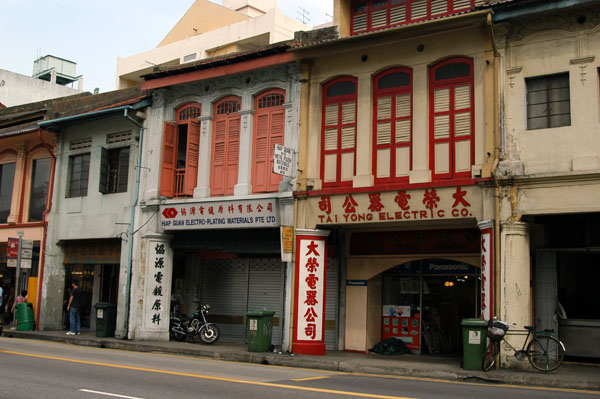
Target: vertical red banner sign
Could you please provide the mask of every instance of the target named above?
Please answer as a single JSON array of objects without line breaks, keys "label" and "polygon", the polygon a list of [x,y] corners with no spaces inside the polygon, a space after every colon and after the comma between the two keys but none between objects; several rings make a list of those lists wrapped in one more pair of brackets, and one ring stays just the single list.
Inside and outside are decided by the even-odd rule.
[{"label": "vertical red banner sign", "polygon": [[491,221],[484,221],[477,224],[481,231],[481,308],[481,315],[483,319],[488,320],[492,318],[494,314],[493,310],[494,298],[494,259],[493,244],[494,238],[493,229],[493,225]]},{"label": "vertical red banner sign", "polygon": [[327,258],[326,247],[326,241],[330,231],[296,229],[296,256],[294,322],[293,352],[298,354],[325,355],[324,328],[325,311],[326,263]]}]

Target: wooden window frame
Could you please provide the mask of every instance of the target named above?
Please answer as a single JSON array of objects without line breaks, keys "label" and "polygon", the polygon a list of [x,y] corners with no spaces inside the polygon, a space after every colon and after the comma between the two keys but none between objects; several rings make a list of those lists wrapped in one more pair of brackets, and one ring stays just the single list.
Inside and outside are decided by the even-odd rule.
[{"label": "wooden window frame", "polygon": [[[272,192],[279,192],[279,184],[282,180],[283,176],[273,173],[273,154],[275,141],[281,142],[282,146],[285,141],[285,110],[283,106],[285,102],[285,91],[281,89],[269,89],[262,92],[255,97],[254,106],[255,113],[254,118],[254,129],[252,148],[252,168],[251,181],[253,193]],[[266,180],[266,185],[257,186],[258,176],[257,157],[259,136],[258,135],[259,121],[262,117],[267,117],[268,120],[267,149],[269,155],[266,161],[269,165],[265,172],[265,176],[260,176]],[[280,114],[284,117],[282,121],[283,124],[280,141],[273,137],[273,116]],[[272,97],[277,99],[275,104],[265,104],[265,102],[271,100]]]},{"label": "wooden window frame", "polygon": [[[412,69],[404,67],[396,67],[378,73],[373,79],[373,131],[372,170],[375,184],[383,184],[395,182],[403,183],[409,181],[409,176],[403,177],[397,177],[396,164],[396,149],[402,147],[409,147],[409,170],[412,170],[413,150],[412,152],[413,130],[413,78]],[[377,128],[379,120],[378,117],[378,98],[392,96],[391,114],[392,113],[390,120],[391,124],[391,143],[378,145],[377,140],[378,132]],[[394,87],[386,89],[378,89],[378,84],[381,79],[395,73],[407,73],[410,77],[410,81],[408,85]],[[377,178],[377,151],[385,148],[390,148],[390,177]],[[398,120],[410,120],[410,138],[408,143],[396,143],[396,129],[395,122]],[[410,114],[406,117],[396,117],[396,100],[395,95],[410,94]]]},{"label": "wooden window frame", "polygon": [[[350,30],[352,35],[375,31],[388,28],[427,20],[451,15],[470,10],[475,6],[475,0],[469,0],[469,7],[465,7],[459,8],[454,6],[457,0],[447,0],[446,12],[438,14],[432,14],[432,0],[426,0],[426,12],[425,16],[418,18],[412,18],[412,4],[418,4],[423,0],[395,0],[395,4],[392,0],[387,0],[385,6],[373,8],[373,0],[353,0],[350,4]],[[386,9],[386,22],[384,26],[380,26],[373,28],[373,12],[382,9]],[[354,31],[354,17],[362,14],[366,14],[366,28],[358,31]],[[396,23],[391,23],[392,10],[401,8],[404,7],[405,15],[404,21]],[[367,3],[366,11],[358,12],[353,11],[355,4],[363,2]]]},{"label": "wooden window frame", "polygon": [[[198,169],[199,154],[200,118],[202,110],[201,103],[189,102],[178,107],[175,111],[175,122],[164,122],[161,163],[160,194],[170,198],[175,197],[191,197],[196,186]],[[177,164],[180,128],[182,126],[187,126],[187,132],[185,167],[178,169]]]},{"label": "wooden window frame", "polygon": [[[222,98],[213,104],[214,116],[211,149],[210,178],[210,196],[234,195],[234,187],[238,180],[239,157],[241,132],[241,116],[240,112],[242,99],[239,96],[231,95]],[[223,170],[221,178],[216,177],[216,162],[215,157],[216,153],[215,149],[218,123],[225,121],[225,138],[223,141]],[[238,129],[237,140],[232,140],[230,136],[230,124],[237,119]],[[227,157],[230,153],[230,147],[237,141],[238,153],[234,163]],[[228,185],[229,176],[229,169],[234,170],[235,176],[233,185]],[[223,186],[217,186],[219,182]],[[235,168],[231,167],[235,164]]]},{"label": "wooden window frame", "polygon": [[[321,129],[321,156],[320,175],[323,188],[352,186],[352,180],[346,181],[341,181],[341,177],[342,167],[341,169],[342,154],[347,153],[353,153],[353,175],[356,175],[356,147],[357,121],[358,79],[351,76],[343,76],[331,80],[323,85]],[[326,107],[332,104],[338,104],[338,112],[337,135],[337,150],[325,150],[326,114]],[[327,89],[340,82],[353,82],[355,90],[353,94],[348,94],[331,97],[327,97]],[[325,182],[325,156],[330,154],[336,154],[336,178],[335,182]],[[353,124],[342,124],[342,111],[341,104],[349,101],[354,101],[355,105],[355,115]],[[354,145],[352,149],[342,149],[342,137],[341,130],[345,127],[354,125]]]},{"label": "wooden window frame", "polygon": [[[471,177],[471,170],[463,172],[455,172],[456,162],[455,155],[455,143],[462,141],[470,140],[470,162],[471,168],[474,164],[474,141],[475,137],[474,132],[475,113],[474,104],[474,66],[472,58],[462,57],[454,57],[439,62],[431,66],[429,72],[429,118],[430,142],[429,146],[430,168],[433,180],[443,180],[447,179]],[[469,135],[456,138],[454,134],[455,130],[454,124],[455,116],[458,112],[454,109],[454,94],[456,86],[462,86],[466,84],[470,84],[470,108],[464,108],[460,110],[463,112],[468,109],[470,112],[470,124],[471,130]],[[464,77],[436,80],[435,75],[436,71],[443,67],[455,63],[465,63],[469,65],[470,71],[469,75]],[[435,173],[435,144],[443,142],[449,143],[449,173]],[[434,125],[435,115],[449,114],[449,137],[446,139],[434,139]],[[434,111],[435,104],[434,97],[435,89],[449,88],[449,111],[437,112]]]}]

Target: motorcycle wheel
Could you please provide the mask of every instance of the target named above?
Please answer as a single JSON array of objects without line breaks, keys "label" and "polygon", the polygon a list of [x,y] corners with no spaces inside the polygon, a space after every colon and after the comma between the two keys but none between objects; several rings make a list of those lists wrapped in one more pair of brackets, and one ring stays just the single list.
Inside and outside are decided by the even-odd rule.
[{"label": "motorcycle wheel", "polygon": [[207,344],[211,344],[217,341],[220,335],[220,332],[217,326],[213,324],[208,324],[203,328],[202,328],[199,335],[203,343]]},{"label": "motorcycle wheel", "polygon": [[186,336],[185,332],[184,332],[179,329],[174,328],[174,329],[170,330],[172,335],[176,340],[181,342],[185,340]]}]

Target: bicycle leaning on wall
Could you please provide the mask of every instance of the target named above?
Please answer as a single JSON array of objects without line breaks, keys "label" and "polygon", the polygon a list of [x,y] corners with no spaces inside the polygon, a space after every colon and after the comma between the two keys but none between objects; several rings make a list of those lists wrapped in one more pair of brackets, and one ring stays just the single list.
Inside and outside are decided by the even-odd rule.
[{"label": "bicycle leaning on wall", "polygon": [[[519,360],[523,360],[527,358],[532,366],[538,370],[546,373],[556,370],[562,363],[564,358],[565,348],[563,343],[555,337],[551,335],[554,330],[549,330],[535,331],[535,326],[524,326],[525,330],[511,330],[509,333],[509,324],[494,317],[492,320],[489,320],[488,333],[489,342],[482,363],[482,367],[483,371],[489,371],[495,364],[499,355],[500,343],[504,342],[505,348],[509,348],[514,352],[514,356]],[[520,350],[512,346],[505,338],[508,335],[525,335],[527,336]]]}]

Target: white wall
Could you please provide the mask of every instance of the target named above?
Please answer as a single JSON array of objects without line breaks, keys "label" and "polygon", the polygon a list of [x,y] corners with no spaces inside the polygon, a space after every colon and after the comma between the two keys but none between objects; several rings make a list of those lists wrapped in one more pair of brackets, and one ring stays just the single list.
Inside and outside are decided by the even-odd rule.
[{"label": "white wall", "polygon": [[0,69],[0,102],[8,107],[14,106],[51,99],[68,96],[83,92],[77,89],[52,83],[39,79]]}]

